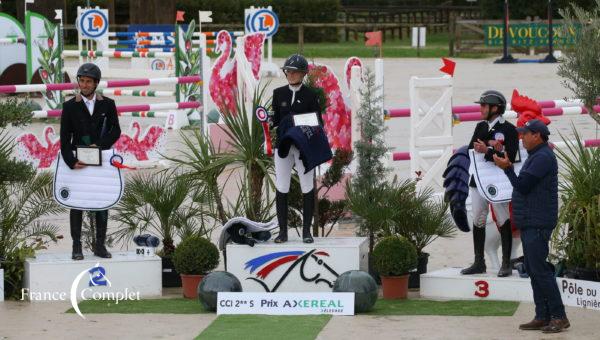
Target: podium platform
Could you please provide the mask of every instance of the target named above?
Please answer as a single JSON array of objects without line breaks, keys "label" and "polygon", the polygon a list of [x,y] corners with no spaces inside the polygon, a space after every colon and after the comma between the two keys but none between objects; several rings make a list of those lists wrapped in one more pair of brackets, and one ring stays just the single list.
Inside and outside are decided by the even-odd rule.
[{"label": "podium platform", "polygon": [[71,260],[71,253],[52,253],[40,254],[33,258],[27,259],[25,263],[24,286],[26,294],[22,294],[25,300],[36,301],[60,301],[71,298],[71,294],[75,292],[77,300],[90,299],[102,296],[112,297],[125,295],[130,299],[157,297],[162,296],[162,267],[161,258],[155,255],[148,256],[137,255],[133,252],[114,252],[112,259],[103,259],[88,253],[84,254],[84,260],[78,261]]},{"label": "podium platform", "polygon": [[240,280],[244,292],[330,292],[337,276],[349,270],[360,270],[367,271],[368,265],[368,242],[366,238],[351,237],[345,238],[328,238],[315,238],[315,242],[311,244],[305,244],[300,239],[294,238],[283,244],[277,244],[272,241],[257,244],[253,247],[237,244],[228,244],[226,250],[227,270]]},{"label": "podium platform", "polygon": [[533,301],[532,291],[529,278],[520,278],[515,270],[512,276],[503,278],[497,277],[497,272],[489,272],[485,274],[471,275],[461,275],[459,271],[463,268],[447,268],[420,275],[420,294],[422,298],[441,299],[479,299],[513,301]]}]

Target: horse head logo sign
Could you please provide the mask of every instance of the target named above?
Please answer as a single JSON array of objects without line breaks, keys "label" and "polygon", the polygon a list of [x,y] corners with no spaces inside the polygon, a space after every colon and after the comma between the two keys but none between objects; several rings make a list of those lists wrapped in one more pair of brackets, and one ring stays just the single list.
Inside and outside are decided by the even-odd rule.
[{"label": "horse head logo sign", "polygon": [[278,31],[279,21],[277,15],[272,11],[268,9],[261,9],[246,16],[245,24],[247,32],[256,33],[264,33],[267,38],[271,37]]},{"label": "horse head logo sign", "polygon": [[[298,274],[301,280],[308,283],[312,282],[315,284],[325,284],[332,288],[334,280],[340,275],[324,260],[331,255],[324,251],[319,251],[313,249],[309,251],[288,251],[271,253],[254,258],[245,263],[245,268],[251,274],[256,273],[256,277],[251,276],[245,279],[254,281],[258,283],[264,288],[266,292],[275,292],[286,280],[292,273],[296,267],[299,267]],[[284,272],[277,277],[272,277],[274,273],[276,269],[288,264],[291,263]],[[275,282],[271,289],[269,288],[267,280]],[[308,273],[315,273],[312,276]]]},{"label": "horse head logo sign", "polygon": [[82,278],[87,274],[89,274],[89,287],[100,286],[112,286],[111,282],[106,276],[106,272],[105,268],[100,266],[98,262],[94,267],[84,270],[78,274],[72,283],[70,293],[71,303],[74,310],[81,318],[85,319],[79,308],[78,304],[77,295],[77,289]]},{"label": "horse head logo sign", "polygon": [[79,22],[79,28],[82,35],[91,38],[96,38],[100,37],[106,33],[108,29],[108,20],[106,14],[99,10],[93,9],[84,12],[81,16]]},{"label": "horse head logo sign", "polygon": [[95,264],[97,265],[93,267],[88,270],[89,276],[90,277],[89,284],[90,287],[95,286],[111,286],[110,282],[106,276],[106,271],[104,267],[99,266],[99,264]]}]

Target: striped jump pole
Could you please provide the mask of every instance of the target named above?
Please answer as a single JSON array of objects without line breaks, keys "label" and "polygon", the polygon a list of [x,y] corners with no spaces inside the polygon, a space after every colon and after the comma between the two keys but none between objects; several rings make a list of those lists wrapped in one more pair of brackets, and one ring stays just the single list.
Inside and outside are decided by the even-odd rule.
[{"label": "striped jump pole", "polygon": [[[583,102],[579,99],[574,99],[572,100],[552,100],[540,101],[538,102],[543,109],[575,107],[583,106]],[[386,117],[393,118],[410,117],[410,108],[393,108],[391,109],[386,109],[384,110]],[[462,105],[452,107],[452,113],[454,114],[469,113],[480,112],[480,105]],[[507,103],[507,111],[511,110],[511,105]]]},{"label": "striped jump pole", "polygon": [[[588,114],[588,110],[584,107],[578,106],[580,107],[563,107],[542,109],[543,116],[550,116],[573,115]],[[454,114],[453,117],[454,121],[457,122],[478,121],[482,120],[480,112],[470,112],[468,113],[464,113]],[[514,111],[506,111],[503,116],[508,119],[518,118],[518,113]],[[600,112],[600,106],[595,104],[594,108],[594,112]]]},{"label": "striped jump pole", "polygon": [[109,32],[108,35],[110,37],[124,38],[141,37],[174,37],[176,33],[172,32]]},{"label": "striped jump pole", "polygon": [[[117,106],[117,113],[121,116],[133,116],[132,112],[142,112],[161,111],[170,110],[193,109],[202,107],[200,102],[182,102],[176,103],[165,103],[149,104],[131,105]],[[63,114],[61,109],[54,110],[45,110],[33,111],[33,119],[46,118],[54,118],[59,117]],[[162,117],[159,115],[153,115],[153,117]]]},{"label": "striped jump pole", "polygon": [[15,44],[20,43],[25,44],[26,42],[25,38],[9,37],[7,38],[0,38],[0,44]]},{"label": "striped jump pole", "polygon": [[[583,104],[582,100],[578,99],[574,99],[572,100],[552,100],[538,101],[538,103],[542,109],[558,108],[573,107],[582,106]],[[479,112],[480,108],[480,105],[464,105],[458,106],[453,107],[453,113],[462,113]],[[506,110],[511,110],[512,108],[508,102]]]},{"label": "striped jump pole", "polygon": [[[182,77],[154,78],[136,79],[100,81],[98,85],[98,89],[106,88],[129,87],[175,84],[202,83],[201,76],[184,76]],[[77,83],[61,83],[59,84],[39,84],[17,85],[0,85],[0,93],[21,93],[40,92],[66,90],[71,90],[79,88]]]},{"label": "striped jump pole", "polygon": [[109,40],[109,45],[126,45],[147,46],[175,46],[175,44],[168,41],[150,40]]},{"label": "striped jump pole", "polygon": [[[207,38],[210,37],[215,37],[218,35],[219,31],[213,31],[211,32],[194,32],[193,36],[195,37],[199,37],[201,33],[203,36],[204,34]],[[244,31],[229,31],[227,32],[231,35],[229,36],[236,37],[242,36],[244,35]]]},{"label": "striped jump pole", "polygon": [[[422,158],[434,158],[441,157],[443,153],[443,150],[425,150],[419,152]],[[411,159],[410,152],[393,152],[393,161],[406,161]],[[600,139],[592,139],[588,140],[581,141],[583,142],[584,147],[600,147]],[[559,141],[557,142],[551,143],[554,147],[559,148],[563,148],[567,146],[567,143],[563,141]],[[570,143],[577,143],[573,139]]]},{"label": "striped jump pole", "polygon": [[[174,37],[176,32],[109,32],[108,35],[110,37],[124,38],[139,37]],[[193,36],[198,37],[202,34],[208,37],[216,37],[219,31],[213,31],[211,32],[194,32]],[[236,37],[244,35],[244,31],[229,31],[229,35]]]},{"label": "striped jump pole", "polygon": [[171,113],[171,111],[135,111],[133,112],[123,112],[119,113],[119,116],[128,117],[150,118],[167,118]]},{"label": "striped jump pole", "polygon": [[175,97],[175,91],[166,91],[144,90],[135,90],[113,89],[102,89],[97,92],[103,95],[112,96],[121,96],[144,97]]},{"label": "striped jump pole", "polygon": [[80,51],[74,50],[66,50],[61,53],[65,57],[84,57],[95,58],[99,57],[122,58],[166,58],[175,56],[173,52],[145,52],[123,51],[117,51],[111,50],[107,51],[85,50]]},{"label": "striped jump pole", "polygon": [[167,53],[171,52],[172,53],[176,52],[176,48],[172,47],[154,47],[150,48],[144,47],[123,47],[121,48],[115,48],[114,51],[121,52],[136,52],[140,53],[143,52],[149,53],[154,52],[163,52]]}]

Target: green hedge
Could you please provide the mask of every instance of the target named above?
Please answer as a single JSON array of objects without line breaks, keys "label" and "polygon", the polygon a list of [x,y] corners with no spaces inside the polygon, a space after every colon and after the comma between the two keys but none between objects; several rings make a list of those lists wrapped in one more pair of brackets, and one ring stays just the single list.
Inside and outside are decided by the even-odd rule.
[{"label": "green hedge", "polygon": [[[244,13],[244,9],[251,6],[260,7],[272,6],[273,10],[278,16],[280,23],[334,23],[337,18],[337,13],[340,8],[340,4],[339,0],[279,0],[275,1],[259,0],[223,0],[219,1],[209,0],[179,0],[177,7],[187,13],[194,13],[187,18],[191,19],[196,17],[199,10],[213,11],[213,23],[238,23],[243,24]],[[305,42],[337,41],[336,29],[305,29]],[[275,42],[297,42],[298,38],[298,30],[294,27],[284,28],[280,27],[274,38]]]}]

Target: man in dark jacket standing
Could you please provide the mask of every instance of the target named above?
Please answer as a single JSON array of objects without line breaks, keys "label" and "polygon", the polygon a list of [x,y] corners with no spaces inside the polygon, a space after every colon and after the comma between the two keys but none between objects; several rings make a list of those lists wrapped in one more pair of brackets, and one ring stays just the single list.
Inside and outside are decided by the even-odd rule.
[{"label": "man in dark jacket standing", "polygon": [[[61,120],[60,138],[61,146],[61,155],[65,162],[70,168],[75,170],[83,168],[87,165],[79,161],[74,154],[77,146],[94,146],[104,150],[110,149],[119,138],[121,133],[115,103],[112,99],[107,98],[95,93],[96,89],[101,78],[101,71],[95,64],[87,63],[78,68],[77,77],[80,93],[68,101],[64,103]],[[104,244],[106,239],[108,216],[108,210],[95,212],[96,230],[96,243],[94,247],[94,255],[104,258],[111,258],[111,254],[107,250]],[[83,211],[75,209],[70,209],[70,229],[73,242],[72,255],[73,260],[83,260],[81,234]]]},{"label": "man in dark jacket standing", "polygon": [[548,143],[549,130],[545,124],[539,120],[534,119],[526,123],[524,127],[517,129],[522,134],[523,146],[528,150],[528,156],[518,176],[514,172],[511,161],[506,157],[493,156],[497,166],[503,169],[513,187],[512,199],[513,207],[513,216],[516,226],[520,229],[524,255],[524,263],[531,280],[535,305],[535,318],[530,322],[519,326],[521,330],[541,330],[545,333],[553,333],[562,331],[570,326],[556,281],[552,265],[547,262],[547,257],[549,253],[549,241],[553,230],[556,226],[558,217],[558,167],[556,158]]}]

